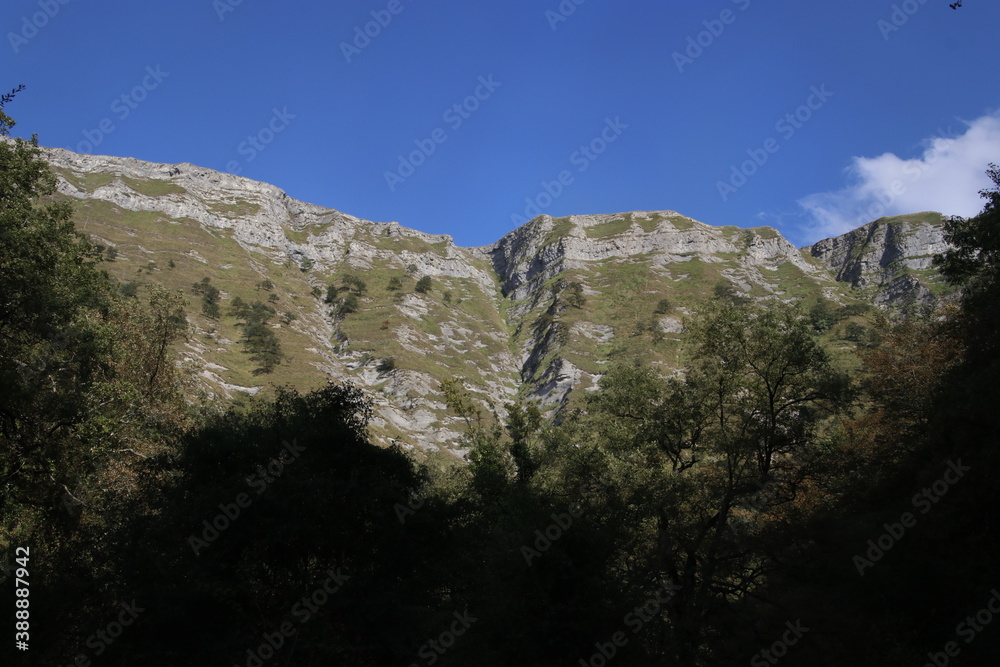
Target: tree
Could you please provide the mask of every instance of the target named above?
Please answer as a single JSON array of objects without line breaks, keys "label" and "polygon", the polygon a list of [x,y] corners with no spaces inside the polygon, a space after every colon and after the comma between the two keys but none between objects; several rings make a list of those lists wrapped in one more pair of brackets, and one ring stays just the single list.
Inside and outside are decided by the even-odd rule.
[{"label": "tree", "polygon": [[219,306],[220,292],[216,287],[212,285],[209,277],[204,277],[200,282],[193,285],[191,290],[202,297],[202,311],[204,315],[213,319],[218,319],[221,313]]},{"label": "tree", "polygon": [[418,280],[415,287],[416,292],[425,293],[429,292],[432,288],[432,279],[428,276],[424,276]]},{"label": "tree", "polygon": [[342,317],[348,314],[357,312],[360,307],[360,301],[356,294],[350,293],[341,301],[337,310],[337,313]]},{"label": "tree", "polygon": [[671,638],[658,646],[670,664],[701,664],[695,657],[705,652],[707,639],[736,621],[735,603],[750,600],[775,564],[769,553],[780,541],[781,513],[792,501],[805,476],[810,450],[817,445],[819,423],[834,410],[845,388],[812,336],[809,322],[797,308],[777,303],[760,309],[749,304],[723,301],[710,306],[694,320],[690,338],[692,363],[683,379],[661,377],[649,368],[631,364],[618,365],[601,379],[601,389],[589,398],[578,437],[571,440],[562,455],[592,475],[610,474],[621,488],[621,512],[607,513],[608,530],[627,521],[638,528],[616,534],[621,543],[648,544],[647,550],[630,554],[633,578],[645,581],[670,581],[680,588],[648,632]]},{"label": "tree", "polygon": [[395,276],[391,276],[388,282],[387,289],[390,291],[397,291],[401,290],[403,286],[400,278]]},{"label": "tree", "polygon": [[810,321],[814,330],[820,333],[828,331],[837,321],[837,314],[831,306],[829,302],[821,297],[817,303],[810,309],[809,314]]},{"label": "tree", "polygon": [[844,338],[849,341],[860,344],[860,343],[864,342],[868,334],[868,328],[856,322],[849,322],[845,327],[844,334]]},{"label": "tree", "polygon": [[984,369],[1000,362],[1000,342],[996,333],[1000,327],[1000,310],[996,306],[1000,296],[1000,167],[991,163],[986,173],[994,185],[980,193],[987,202],[979,215],[968,219],[955,217],[945,222],[945,239],[953,248],[945,253],[935,257],[935,262],[946,281],[962,289],[961,308],[966,349],[971,363]]},{"label": "tree", "polygon": [[[40,155],[36,136],[29,140],[0,141],[0,349],[0,441],[4,458],[0,465],[0,478],[33,470],[28,461],[48,449],[85,417],[86,389],[93,382],[103,363],[105,334],[100,317],[118,290],[97,267],[101,255],[88,239],[75,232],[70,204],[45,200],[56,191],[56,179]],[[0,98],[0,136],[8,136],[14,122],[2,109],[22,88]]]},{"label": "tree", "polygon": [[672,305],[669,299],[664,298],[659,300],[653,314],[662,315],[669,313],[672,308]]},{"label": "tree", "polygon": [[250,359],[259,365],[252,371],[254,375],[258,375],[271,373],[281,362],[284,357],[278,337],[268,324],[270,320],[276,313],[274,308],[258,301],[249,306],[237,296],[231,305],[231,312],[244,321],[238,325],[242,328],[241,341],[244,353],[248,354]]},{"label": "tree", "polygon": [[566,286],[567,292],[568,290],[567,302],[570,306],[580,309],[582,309],[586,303],[586,298],[584,294],[583,286],[580,282],[572,281]]},{"label": "tree", "polygon": [[697,342],[694,376],[713,387],[715,407],[727,446],[746,447],[755,462],[761,478],[767,478],[774,464],[810,439],[812,426],[831,401],[843,396],[846,379],[832,370],[827,355],[812,337],[806,320],[797,308],[784,304],[769,304],[766,309],[758,310],[746,304],[727,304],[709,311],[692,326],[692,338]]}]

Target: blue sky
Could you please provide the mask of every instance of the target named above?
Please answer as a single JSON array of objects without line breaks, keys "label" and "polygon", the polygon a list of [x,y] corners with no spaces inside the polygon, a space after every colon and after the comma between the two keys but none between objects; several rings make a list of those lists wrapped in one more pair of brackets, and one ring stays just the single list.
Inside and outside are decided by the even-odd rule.
[{"label": "blue sky", "polygon": [[840,2],[533,0],[438,2],[407,0],[266,3],[261,0],[178,0],[161,3],[67,0],[5,0],[0,61],[4,90],[23,82],[28,88],[7,109],[22,136],[37,132],[43,145],[166,163],[187,162],[275,184],[297,198],[375,221],[392,221],[427,232],[451,234],[460,246],[490,244],[537,212],[553,215],[672,209],[713,225],[774,226],[797,245],[806,244],[884,215],[933,209],[964,216],[977,213],[988,161],[1000,161],[1000,75],[993,50],[1000,2],[969,0],[955,12],[946,0],[844,0]]}]

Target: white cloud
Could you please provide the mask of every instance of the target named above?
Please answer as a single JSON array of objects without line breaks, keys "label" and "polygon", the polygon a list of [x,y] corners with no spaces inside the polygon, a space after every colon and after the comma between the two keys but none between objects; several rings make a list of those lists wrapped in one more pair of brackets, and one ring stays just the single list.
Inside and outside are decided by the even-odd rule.
[{"label": "white cloud", "polygon": [[964,134],[952,137],[950,131],[941,131],[923,142],[923,152],[919,157],[904,159],[888,152],[873,158],[854,157],[846,170],[850,184],[841,190],[812,194],[797,201],[812,220],[807,224],[809,236],[817,239],[841,234],[883,216],[930,211],[938,211],[946,215],[973,216],[980,212],[984,203],[978,192],[992,185],[985,172],[989,162],[1000,162],[1000,111],[963,123],[966,127]]}]

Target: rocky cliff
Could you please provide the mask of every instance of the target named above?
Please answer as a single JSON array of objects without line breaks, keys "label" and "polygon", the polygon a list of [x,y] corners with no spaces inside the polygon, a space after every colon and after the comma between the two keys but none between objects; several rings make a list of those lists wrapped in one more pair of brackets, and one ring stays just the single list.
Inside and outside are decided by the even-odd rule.
[{"label": "rocky cliff", "polygon": [[882,218],[837,237],[823,240],[804,250],[830,268],[838,281],[846,282],[878,304],[900,305],[909,302],[931,304],[950,291],[933,267],[933,257],[949,248],[944,238],[944,218],[934,211],[911,215]]},{"label": "rocky cliff", "polygon": [[[330,379],[353,381],[366,389],[375,404],[373,435],[381,441],[457,452],[461,429],[442,401],[440,381],[457,377],[486,403],[499,409],[516,398],[533,399],[552,409],[571,404],[595,386],[609,364],[638,357],[669,372],[682,366],[683,320],[723,289],[752,297],[856,305],[861,297],[894,304],[906,290],[904,274],[934,290],[930,255],[943,249],[939,219],[926,214],[902,221],[879,221],[800,251],[773,229],[707,225],[672,211],[536,218],[487,247],[461,248],[448,236],[428,235],[393,223],[374,222],[292,199],[273,186],[187,164],[164,165],[123,158],[78,155],[61,149],[45,149],[59,178],[59,196],[75,200],[78,227],[114,252],[107,269],[134,290],[152,282],[186,293],[191,330],[182,352],[208,394],[254,393],[273,385],[316,386]],[[276,312],[271,324],[286,356],[271,374],[256,375],[240,342],[241,328],[229,308],[236,298],[269,304]],[[192,284],[207,279],[221,291],[222,315],[212,318],[201,312]],[[348,292],[356,301],[345,307]]]}]

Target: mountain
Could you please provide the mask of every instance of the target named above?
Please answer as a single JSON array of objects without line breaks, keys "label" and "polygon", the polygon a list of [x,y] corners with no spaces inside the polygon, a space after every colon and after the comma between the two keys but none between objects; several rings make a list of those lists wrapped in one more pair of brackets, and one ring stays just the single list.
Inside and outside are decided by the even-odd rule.
[{"label": "mountain", "polygon": [[[107,269],[133,291],[153,283],[186,293],[191,332],[181,355],[195,369],[204,395],[233,396],[287,383],[307,390],[333,379],[349,380],[365,388],[373,401],[372,435],[381,442],[461,454],[458,443],[462,426],[444,403],[439,383],[454,378],[500,412],[515,399],[536,400],[553,411],[572,405],[594,387],[611,363],[640,358],[671,373],[683,367],[683,321],[710,298],[782,298],[835,314],[826,337],[846,352],[844,329],[869,303],[889,307],[911,297],[926,301],[942,293],[928,258],[944,249],[939,214],[881,220],[800,251],[770,227],[709,226],[673,211],[535,218],[487,247],[459,248],[449,235],[430,235],[389,222],[374,222],[293,199],[271,185],[186,164],[168,165],[45,148],[45,155],[59,179],[59,197],[75,200],[77,227],[107,249]],[[274,311],[265,322],[281,349],[281,363],[262,375],[241,339],[249,328],[233,306],[242,303],[260,302]],[[219,315],[205,315],[197,302],[216,289]]]},{"label": "mountain", "polygon": [[949,293],[950,289],[933,266],[933,255],[942,253],[949,247],[944,238],[944,216],[935,212],[925,212],[913,215],[880,218],[838,237],[821,241],[803,250],[830,268],[838,281],[846,282],[876,304],[898,305],[913,302],[928,304]]}]

